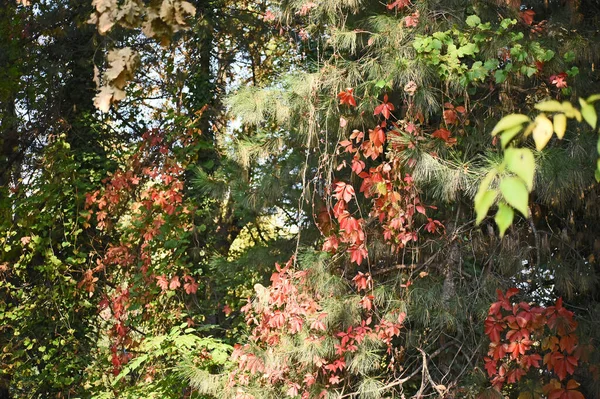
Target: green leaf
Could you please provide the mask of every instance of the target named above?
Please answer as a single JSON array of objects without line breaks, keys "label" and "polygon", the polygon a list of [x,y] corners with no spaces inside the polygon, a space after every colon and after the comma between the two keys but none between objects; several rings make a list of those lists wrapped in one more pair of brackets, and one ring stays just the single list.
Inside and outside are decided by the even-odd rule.
[{"label": "green leaf", "polygon": [[579,100],[581,107],[581,113],[585,121],[594,129],[596,128],[597,119],[597,115],[595,110],[593,106],[589,104],[584,100],[580,98]]},{"label": "green leaf", "polygon": [[498,84],[499,84],[503,83],[506,79],[507,75],[507,71],[500,69],[494,73],[495,82]]},{"label": "green leaf", "polygon": [[498,210],[495,216],[495,221],[498,226],[501,238],[503,237],[506,231],[511,224],[514,218],[514,212],[512,208],[505,204],[506,203],[500,202],[498,208]]},{"label": "green leaf", "polygon": [[507,169],[519,177],[524,181],[529,192],[531,192],[533,188],[533,184],[535,173],[535,162],[533,152],[526,148],[508,148],[505,152],[505,160]]},{"label": "green leaf", "polygon": [[496,198],[497,194],[496,190],[487,190],[481,195],[476,196],[475,201],[475,205],[474,205],[477,217],[476,218],[476,224],[481,223],[487,214],[490,208],[493,204]]},{"label": "green leaf", "polygon": [[500,184],[500,190],[507,203],[520,212],[527,218],[529,214],[528,203],[528,192],[525,183],[521,178],[513,177],[505,177]]},{"label": "green leaf", "polygon": [[511,114],[504,117],[497,123],[492,132],[492,136],[494,136],[498,133],[517,126],[521,125],[526,122],[531,122],[528,116],[521,114]]},{"label": "green leaf", "polygon": [[516,24],[518,20],[514,19],[503,19],[500,24],[500,25],[503,29],[507,29],[507,28]]},{"label": "green leaf", "polygon": [[575,53],[572,51],[567,51],[563,56],[564,60],[568,63],[570,63],[574,61],[575,59]]},{"label": "green leaf", "polygon": [[545,62],[549,61],[554,57],[555,53],[554,51],[550,50],[546,50],[546,51],[542,57],[543,58],[540,60]]},{"label": "green leaf", "polygon": [[483,65],[486,70],[490,71],[498,68],[499,64],[499,61],[496,59],[487,59]]},{"label": "green leaf", "polygon": [[481,19],[476,15],[471,15],[466,18],[466,22],[468,26],[473,27],[477,26],[481,23]]}]

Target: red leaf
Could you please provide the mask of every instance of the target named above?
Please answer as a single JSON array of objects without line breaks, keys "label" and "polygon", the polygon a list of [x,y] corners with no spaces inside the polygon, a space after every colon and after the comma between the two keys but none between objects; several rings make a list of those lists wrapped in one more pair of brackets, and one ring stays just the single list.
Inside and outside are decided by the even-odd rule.
[{"label": "red leaf", "polygon": [[527,25],[532,25],[535,15],[535,11],[531,10],[524,10],[526,11],[522,11],[519,13],[522,21],[524,23]]},{"label": "red leaf", "polygon": [[455,110],[451,109],[446,109],[448,110],[443,111],[443,117],[446,124],[449,125],[456,123],[457,119],[457,114]]},{"label": "red leaf", "polygon": [[355,193],[353,186],[350,185],[343,182],[337,182],[336,185],[335,192],[335,196],[338,200],[342,200],[347,203],[351,200]]},{"label": "red leaf", "polygon": [[163,291],[168,289],[169,285],[169,283],[165,276],[163,275],[155,277],[157,278],[157,284]]},{"label": "red leaf", "polygon": [[352,88],[348,88],[344,91],[340,92],[337,96],[340,100],[340,104],[347,104],[356,107],[357,105],[353,95],[353,90]]},{"label": "red leaf", "polygon": [[410,1],[411,0],[397,0],[392,3],[388,4],[387,7],[390,11],[391,10],[394,8],[396,8],[398,10],[406,7],[411,4]]},{"label": "red leaf", "polygon": [[385,119],[389,119],[391,112],[395,109],[393,104],[388,102],[388,97],[387,93],[384,97],[383,103],[377,106],[374,111],[374,115],[382,114]]},{"label": "red leaf", "polygon": [[173,276],[170,281],[169,284],[169,289],[174,290],[180,287],[181,285],[180,281],[178,276]]}]

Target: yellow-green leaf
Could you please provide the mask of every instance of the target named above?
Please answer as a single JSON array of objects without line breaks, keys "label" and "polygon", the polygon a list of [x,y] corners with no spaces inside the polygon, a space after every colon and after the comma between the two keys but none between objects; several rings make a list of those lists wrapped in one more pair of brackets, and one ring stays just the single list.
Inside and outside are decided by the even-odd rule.
[{"label": "yellow-green leaf", "polygon": [[600,94],[594,94],[587,98],[586,102],[588,103],[592,103],[596,101],[600,100]]},{"label": "yellow-green leaf", "polygon": [[570,102],[566,101],[562,102],[563,107],[563,111],[567,117],[568,118],[575,118],[578,122],[582,122],[582,117],[580,111],[573,106]]},{"label": "yellow-green leaf", "polygon": [[494,219],[499,229],[501,239],[510,225],[511,225],[514,218],[514,213],[513,209],[509,206],[502,202],[498,205],[498,210],[496,214]]},{"label": "yellow-green leaf", "polygon": [[543,102],[542,102],[535,105],[534,107],[539,110],[543,112],[564,112],[564,105],[559,102],[555,100],[551,100]]},{"label": "yellow-green leaf", "polygon": [[500,135],[501,144],[502,148],[506,148],[506,147],[511,140],[522,130],[522,127],[523,126],[519,125],[514,127],[506,130]]},{"label": "yellow-green leaf", "polygon": [[597,121],[597,116],[596,112],[594,108],[591,104],[589,104],[582,99],[580,97],[579,101],[581,106],[581,113],[585,121],[594,129],[595,129]]},{"label": "yellow-green leaf", "polygon": [[496,198],[497,194],[496,190],[487,190],[481,195],[476,196],[475,201],[475,209],[477,217],[476,220],[476,224],[481,223],[487,214],[490,208],[493,204]]},{"label": "yellow-green leaf", "polygon": [[515,177],[505,177],[500,184],[500,190],[507,203],[520,212],[527,218],[529,214],[528,201],[528,192],[525,183],[521,178]]},{"label": "yellow-green leaf", "polygon": [[536,146],[537,151],[541,151],[545,147],[551,138],[553,133],[553,123],[543,114],[541,114],[536,117],[535,122],[535,126],[532,133]]},{"label": "yellow-green leaf", "polygon": [[505,152],[505,160],[507,169],[518,176],[524,181],[529,192],[533,189],[533,184],[535,172],[535,162],[533,152],[526,148],[508,148]]},{"label": "yellow-green leaf", "polygon": [[554,131],[559,139],[563,138],[565,133],[567,124],[567,120],[566,115],[561,113],[562,114],[557,114],[553,116],[553,123]]},{"label": "yellow-green leaf", "polygon": [[498,133],[506,130],[524,124],[522,123],[530,122],[530,118],[525,115],[521,114],[511,114],[504,117],[497,123],[492,132],[492,136],[494,136]]}]

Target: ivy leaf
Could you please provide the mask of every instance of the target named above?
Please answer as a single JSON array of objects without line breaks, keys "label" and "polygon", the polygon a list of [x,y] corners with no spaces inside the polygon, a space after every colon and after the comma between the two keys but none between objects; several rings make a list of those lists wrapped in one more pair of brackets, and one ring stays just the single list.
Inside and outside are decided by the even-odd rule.
[{"label": "ivy leaf", "polygon": [[566,131],[567,119],[565,114],[559,113],[561,114],[558,114],[554,115],[553,120],[554,131],[559,139],[563,138]]},{"label": "ivy leaf", "polygon": [[522,179],[525,183],[529,192],[533,189],[533,184],[535,172],[535,160],[532,151],[526,148],[508,148],[505,152],[505,160],[507,169],[515,174]]},{"label": "ivy leaf", "polygon": [[526,122],[531,122],[528,116],[521,114],[512,114],[504,117],[497,123],[492,132],[492,136],[494,136],[500,132],[519,126]]},{"label": "ivy leaf", "polygon": [[515,177],[507,177],[502,180],[500,184],[500,190],[506,202],[523,214],[525,217],[529,217],[528,200],[528,192],[525,183],[522,179]]},{"label": "ivy leaf", "polygon": [[477,26],[481,23],[481,19],[476,15],[471,15],[466,18],[466,24],[471,27],[473,27]]},{"label": "ivy leaf", "polygon": [[496,214],[494,219],[499,229],[501,239],[503,237],[508,227],[511,225],[514,218],[514,213],[513,209],[509,206],[502,202],[499,203],[498,210]]},{"label": "ivy leaf", "polygon": [[581,113],[583,117],[583,118],[594,130],[596,127],[597,119],[597,115],[595,110],[593,106],[589,104],[584,100],[580,98],[579,100],[581,107]]},{"label": "ivy leaf", "polygon": [[535,126],[532,133],[536,146],[536,150],[540,151],[545,147],[551,138],[553,133],[553,123],[543,114],[541,114],[536,117],[535,122]]}]

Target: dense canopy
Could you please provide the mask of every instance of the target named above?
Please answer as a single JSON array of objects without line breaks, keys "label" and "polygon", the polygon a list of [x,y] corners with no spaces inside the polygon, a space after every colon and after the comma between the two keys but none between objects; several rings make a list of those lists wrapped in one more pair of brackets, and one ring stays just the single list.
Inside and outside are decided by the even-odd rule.
[{"label": "dense canopy", "polygon": [[576,399],[600,397],[600,145],[596,107],[600,100],[600,1],[589,0],[0,0],[0,398],[167,398],[238,399],[447,398]]}]

